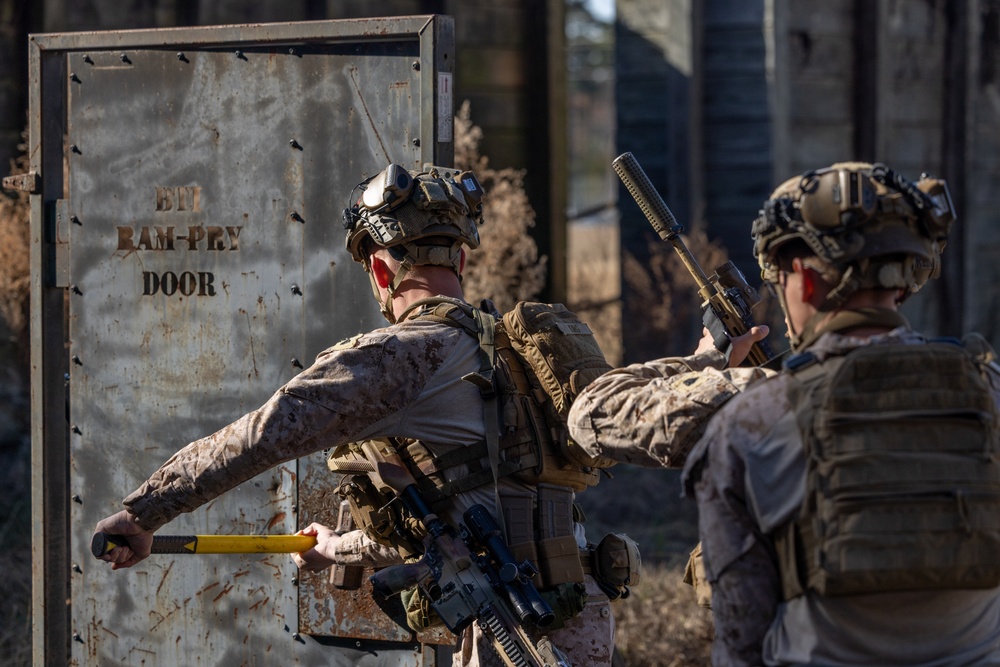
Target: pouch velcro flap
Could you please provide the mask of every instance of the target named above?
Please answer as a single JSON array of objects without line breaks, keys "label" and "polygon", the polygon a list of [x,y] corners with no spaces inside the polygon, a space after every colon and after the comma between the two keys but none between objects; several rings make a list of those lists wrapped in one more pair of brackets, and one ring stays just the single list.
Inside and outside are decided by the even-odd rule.
[{"label": "pouch velcro flap", "polygon": [[590,328],[562,304],[547,304],[531,302],[521,302],[503,317],[503,322],[515,350],[528,361],[545,391],[550,396],[557,411],[565,418],[572,402],[582,389],[594,379],[611,369]]}]

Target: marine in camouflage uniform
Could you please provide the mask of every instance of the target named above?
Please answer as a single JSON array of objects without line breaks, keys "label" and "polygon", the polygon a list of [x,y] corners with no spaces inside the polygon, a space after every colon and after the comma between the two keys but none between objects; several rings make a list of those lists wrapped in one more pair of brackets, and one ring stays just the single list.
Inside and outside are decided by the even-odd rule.
[{"label": "marine in camouflage uniform", "polygon": [[[634,364],[608,372],[595,380],[578,396],[570,410],[568,423],[571,436],[587,455],[650,468],[682,468],[692,449],[704,433],[709,421],[726,402],[752,384],[774,375],[775,371],[757,367],[728,367],[743,361],[753,343],[764,339],[770,330],[766,325],[752,327],[750,332],[732,341],[732,352],[728,357],[714,347],[712,335],[707,332],[696,354],[686,357],[672,357]],[[711,589],[704,575],[700,543],[692,550],[683,581],[693,587],[699,606],[710,607]]]},{"label": "marine in camouflage uniform", "polygon": [[[148,556],[153,533],[181,513],[192,511],[228,490],[281,463],[324,449],[379,437],[404,437],[422,440],[437,455],[484,440],[483,400],[478,389],[462,377],[480,370],[480,342],[461,329],[437,322],[411,318],[413,302],[428,298],[461,301],[460,271],[464,264],[464,246],[478,247],[482,192],[470,172],[415,174],[392,165],[363,185],[361,199],[347,211],[348,249],[370,275],[373,292],[391,326],[355,337],[321,353],[313,364],[278,390],[266,404],[215,433],[183,447],[123,502],[127,509],[98,523],[96,531],[127,536],[130,545],[116,548],[104,557],[116,568],[131,566]],[[548,636],[577,665],[610,665],[614,638],[614,623],[608,599],[587,575],[588,600],[585,610]],[[294,557],[299,566],[314,570],[334,564],[382,566],[403,562],[399,554],[356,530],[340,536],[316,523],[301,532],[317,536],[317,547]],[[459,638],[454,660],[456,665],[499,664],[487,640],[469,629]],[[442,516],[456,526],[464,510],[476,502],[491,508],[494,489],[488,485],[452,497]],[[532,490],[509,477],[497,481],[500,488]],[[464,473],[460,467],[447,473],[456,477]]]},{"label": "marine in camouflage uniform", "polygon": [[[706,574],[711,584],[715,634],[714,665],[1000,665],[1000,597],[996,588],[946,588],[823,595],[809,584],[795,594],[783,589],[792,574],[781,566],[779,535],[804,512],[807,459],[788,390],[794,375],[787,370],[736,395],[722,407],[687,460],[682,479],[688,493],[697,499]],[[953,214],[943,182],[928,178],[912,185],[884,166],[845,162],[789,181],[775,191],[754,227],[755,249],[766,279],[776,284],[794,351],[813,354],[807,363],[819,363],[867,346],[879,346],[887,356],[926,342],[897,311],[897,304],[935,274]],[[979,345],[984,391],[1000,406],[1000,376],[988,346]]]},{"label": "marine in camouflage uniform", "polygon": [[[589,455],[606,457],[621,462],[648,467],[679,468],[683,466],[691,449],[702,435],[709,420],[724,403],[751,384],[775,373],[762,368],[728,368],[729,362],[724,355],[713,348],[688,357],[665,358],[613,370],[594,380],[575,401],[570,411],[569,424],[574,441]],[[767,332],[767,327],[759,327],[745,339],[761,339]],[[745,353],[735,353],[731,360],[739,360]]]}]

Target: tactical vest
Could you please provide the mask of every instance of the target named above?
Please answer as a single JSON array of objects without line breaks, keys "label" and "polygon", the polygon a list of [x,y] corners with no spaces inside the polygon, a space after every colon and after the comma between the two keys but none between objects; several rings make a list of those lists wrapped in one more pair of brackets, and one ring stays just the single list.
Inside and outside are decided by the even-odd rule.
[{"label": "tactical vest", "polygon": [[910,590],[990,588],[1000,585],[1000,436],[995,400],[986,377],[986,362],[956,342],[934,341],[925,344],[865,346],[821,362],[809,352],[788,359],[790,406],[795,413],[806,457],[805,497],[800,515],[775,534],[785,598],[790,599],[810,589],[827,596]]},{"label": "tactical vest", "polygon": [[[495,483],[500,478],[513,477],[537,489],[533,494],[504,489],[500,501],[508,546],[517,558],[532,560],[541,572],[536,584],[542,589],[583,580],[584,571],[591,571],[591,556],[580,552],[575,539],[573,493],[599,483],[600,469],[615,462],[588,457],[570,440],[565,420],[572,400],[589,382],[610,369],[590,329],[564,306],[523,302],[502,318],[453,299],[423,299],[409,319],[433,321],[462,329],[479,341],[481,362],[479,373],[463,377],[480,388],[484,399],[487,430],[500,434],[492,444],[485,439],[435,457],[427,444],[415,439],[396,438],[350,444],[334,451],[328,462],[332,471],[350,471],[351,462],[366,458],[365,447],[391,447],[404,460],[425,499],[435,511],[457,494]],[[346,475],[337,491],[350,501],[355,522],[368,536],[399,551],[404,557],[419,556],[423,530],[402,513],[391,489],[378,487],[378,480],[368,475]],[[638,578],[638,551],[631,560]],[[458,477],[447,473],[460,467],[466,472]]]}]

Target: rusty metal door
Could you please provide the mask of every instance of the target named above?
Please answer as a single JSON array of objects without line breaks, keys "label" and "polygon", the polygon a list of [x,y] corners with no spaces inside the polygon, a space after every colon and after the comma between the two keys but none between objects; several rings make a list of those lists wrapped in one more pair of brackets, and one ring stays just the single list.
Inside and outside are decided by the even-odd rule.
[{"label": "rusty metal door", "polygon": [[[393,161],[409,167],[452,161],[453,23],[447,16],[32,36],[30,43],[33,266],[33,403],[34,657],[36,665],[209,665],[430,664],[435,653],[357,595],[337,594],[317,576],[301,582],[288,555],[153,556],[131,570],[113,573],[88,553],[92,527],[176,450],[261,404],[321,351],[344,337],[382,324],[365,277],[344,250],[341,214],[353,185]],[[335,520],[326,513],[332,487],[319,454],[269,471],[163,529],[163,533],[292,533],[309,519]]]}]

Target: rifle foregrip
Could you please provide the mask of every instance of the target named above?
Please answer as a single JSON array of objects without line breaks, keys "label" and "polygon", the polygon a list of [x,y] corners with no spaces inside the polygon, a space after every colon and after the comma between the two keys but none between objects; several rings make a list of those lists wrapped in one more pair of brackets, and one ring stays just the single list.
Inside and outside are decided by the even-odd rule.
[{"label": "rifle foregrip", "polygon": [[662,239],[666,241],[680,233],[683,229],[657,191],[631,152],[626,152],[612,162],[612,166],[655,230]]}]

